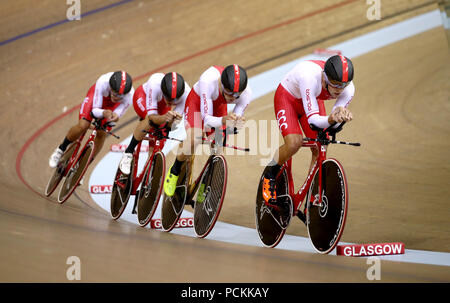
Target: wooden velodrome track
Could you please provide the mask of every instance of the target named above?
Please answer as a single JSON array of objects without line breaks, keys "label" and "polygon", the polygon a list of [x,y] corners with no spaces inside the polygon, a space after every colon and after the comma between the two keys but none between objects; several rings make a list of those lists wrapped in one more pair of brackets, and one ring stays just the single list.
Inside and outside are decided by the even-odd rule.
[{"label": "wooden velodrome track", "polygon": [[[412,0],[382,1],[382,21],[371,22],[366,19],[366,1],[287,1],[189,0],[151,1],[130,1],[83,17],[79,21],[66,22],[7,43],[0,45],[1,127],[2,153],[0,175],[0,282],[65,282],[68,256],[79,256],[82,267],[82,282],[366,282],[367,260],[224,243],[147,230],[126,222],[113,220],[93,203],[86,184],[61,207],[54,196],[45,199],[42,194],[49,175],[48,157],[78,117],[78,109],[89,87],[103,73],[125,68],[133,77],[135,89],[154,72],[178,71],[192,86],[207,66],[237,63],[248,68],[249,77],[310,53],[316,48],[325,47],[434,9],[436,5],[431,2]],[[448,46],[444,30],[437,28],[354,59],[356,94],[350,108],[355,118],[342,133],[341,138],[362,142],[361,148],[333,147],[328,154],[339,159],[345,167],[350,189],[349,215],[342,241],[358,243],[403,242],[408,249],[450,252],[449,194],[450,164],[447,151],[450,147],[449,92],[450,65]],[[263,169],[258,155],[227,157],[230,175],[221,221],[254,228],[254,203],[258,179]],[[65,19],[67,6],[64,1],[50,0],[37,2],[7,0],[0,3],[0,42]],[[450,282],[450,273],[448,267],[382,261],[382,282]],[[246,111],[247,120],[273,120],[273,92],[253,102]],[[298,184],[303,177],[311,153],[302,149],[293,159],[298,171],[293,175]],[[81,0],[82,13],[96,10],[119,1]],[[287,233],[306,236],[306,229],[295,219]],[[125,139],[136,126],[133,122],[120,129],[118,134]],[[131,108],[118,124],[132,120],[135,114]],[[116,141],[109,137],[105,147]]]}]

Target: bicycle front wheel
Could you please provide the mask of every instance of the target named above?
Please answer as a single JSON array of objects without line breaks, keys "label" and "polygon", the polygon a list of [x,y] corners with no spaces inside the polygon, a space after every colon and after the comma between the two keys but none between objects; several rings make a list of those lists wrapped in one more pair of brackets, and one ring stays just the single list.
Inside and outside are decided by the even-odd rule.
[{"label": "bicycle front wheel", "polygon": [[71,144],[71,146],[65,151],[53,173],[48,182],[45,190],[45,194],[47,197],[51,195],[57,187],[60,182],[63,178],[66,171],[67,166],[77,146],[77,143],[73,144]]},{"label": "bicycle front wheel", "polygon": [[[319,173],[317,170],[307,196],[307,203],[306,222],[310,240],[316,251],[322,254],[326,254],[332,251],[339,241],[344,229],[347,214],[348,202],[348,189],[345,174],[342,166],[336,159],[328,159],[323,162],[322,169],[322,201],[318,201],[319,197],[318,190],[319,192]],[[320,203],[317,207],[312,202]]]},{"label": "bicycle front wheel", "polygon": [[165,155],[161,152],[156,152],[153,158],[152,164],[148,167],[143,179],[139,192],[137,208],[138,221],[141,226],[144,227],[149,223],[153,216],[155,212],[161,196],[163,185],[164,180],[165,164]]},{"label": "bicycle front wheel", "polygon": [[61,204],[65,202],[70,196],[79,184],[80,181],[84,175],[89,165],[92,160],[94,152],[94,142],[90,142],[86,146],[81,152],[76,161],[75,161],[65,177],[64,182],[59,192],[58,198],[58,202]]},{"label": "bicycle front wheel", "polygon": [[205,170],[201,179],[197,197],[194,208],[194,229],[197,237],[202,238],[206,237],[210,233],[213,228],[220,213],[225,195],[227,182],[227,164],[225,158],[222,156],[215,156],[209,164],[209,167]]},{"label": "bicycle front wheel", "polygon": [[132,184],[132,178],[134,171],[134,157],[131,163],[131,169],[130,174],[126,175],[121,172],[120,168],[118,168],[115,177],[111,195],[110,206],[111,217],[115,220],[119,219],[126,207],[129,200],[131,194]]}]

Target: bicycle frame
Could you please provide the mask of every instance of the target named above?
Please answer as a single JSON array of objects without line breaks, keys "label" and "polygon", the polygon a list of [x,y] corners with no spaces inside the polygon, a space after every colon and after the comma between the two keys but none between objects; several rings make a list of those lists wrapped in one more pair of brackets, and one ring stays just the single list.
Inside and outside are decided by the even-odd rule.
[{"label": "bicycle frame", "polygon": [[[204,172],[208,166],[212,159],[215,155],[213,154],[211,154],[208,158],[197,178],[194,182],[190,183],[189,186],[187,196],[187,200],[190,200],[193,193],[195,193],[197,188],[201,181],[201,177],[203,176]],[[192,169],[191,167],[190,169]]]},{"label": "bicycle frame", "polygon": [[[211,162],[214,156],[216,156],[218,151],[218,147],[216,143],[215,139],[210,139],[215,136],[214,135],[215,131],[212,133],[207,137],[202,137],[202,144],[210,143],[210,155],[207,160],[202,169],[202,170],[195,181],[191,183],[188,189],[188,193],[187,198],[190,199],[193,192],[194,193],[195,193],[197,188],[201,181],[201,177],[203,176],[204,172],[208,166]],[[247,148],[241,148],[234,146],[226,144],[226,139],[227,141],[228,133],[224,138],[223,147],[231,148],[233,149],[245,151],[249,151],[249,149]]]},{"label": "bicycle frame", "polygon": [[[72,167],[74,163],[76,163],[81,155],[82,154],[78,152],[81,150],[81,151],[86,147],[88,143],[95,140],[97,132],[95,128],[89,138],[85,144],[82,149],[80,149],[81,143],[85,136],[86,132],[85,132],[73,143],[77,145],[74,151],[64,172],[63,176],[66,176]],[[95,149],[95,144],[94,147]]]},{"label": "bicycle frame", "polygon": [[[335,139],[335,132],[331,141],[327,138],[324,142],[324,137],[320,139],[321,134],[327,134],[329,130],[331,130],[335,124],[333,124],[323,131],[318,133],[318,139],[311,139],[309,138],[303,139],[308,141],[302,143],[302,147],[311,147],[319,150],[319,155],[302,186],[296,194],[294,191],[294,184],[292,174],[292,157],[287,161],[283,165],[278,176],[280,176],[284,168],[287,172],[289,183],[289,194],[293,201],[293,215],[297,215],[310,188],[313,179],[318,169],[318,198],[312,197],[311,195],[311,204],[317,206],[322,206],[322,164],[327,158],[327,145],[331,143],[345,144],[349,145],[360,146],[360,143],[352,143],[337,141]],[[341,129],[346,122],[342,122],[340,126]]]},{"label": "bicycle frame", "polygon": [[142,171],[138,174],[137,169],[138,171],[138,166],[139,156],[141,149],[142,141],[137,145],[136,151],[133,155],[134,161],[132,184],[131,195],[136,195],[137,189],[141,183],[147,169],[151,164],[153,162],[154,156],[157,152],[162,150],[166,139],[158,139],[151,135],[146,135],[143,140],[150,141],[155,139],[155,144],[154,144],[152,153],[149,156],[144,166]]},{"label": "bicycle frame", "polygon": [[[93,152],[95,152],[95,141],[97,134],[97,130],[98,132],[97,126],[90,125],[89,129],[93,129],[88,139],[84,145],[83,148],[80,149],[81,144],[86,134],[87,130],[84,132],[82,134],[73,144],[77,145],[66,168],[64,172],[63,177],[67,176],[68,172],[72,169],[73,164],[77,162],[82,155],[83,154],[79,151],[83,151],[90,142],[93,142]],[[107,133],[119,138],[119,137],[114,134],[113,133],[108,131]]]},{"label": "bicycle frame", "polygon": [[289,194],[293,201],[293,208],[294,214],[292,215],[297,215],[298,212],[303,204],[303,201],[308,192],[310,187],[313,180],[313,177],[316,173],[318,169],[319,173],[319,197],[313,201],[310,201],[315,205],[320,206],[322,199],[322,164],[326,158],[327,151],[326,147],[319,142],[303,142],[302,147],[313,147],[317,148],[320,152],[318,157],[302,186],[295,194],[294,187],[294,183],[292,175],[292,158],[291,158],[283,164],[283,169],[279,171],[281,175],[284,168],[287,172],[289,183]]}]

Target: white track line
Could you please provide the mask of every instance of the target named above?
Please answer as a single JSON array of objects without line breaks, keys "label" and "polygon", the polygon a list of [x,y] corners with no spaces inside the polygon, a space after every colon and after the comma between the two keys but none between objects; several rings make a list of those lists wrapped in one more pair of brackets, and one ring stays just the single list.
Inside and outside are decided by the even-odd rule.
[{"label": "white track line", "polygon": [[[436,10],[358,37],[329,47],[327,49],[339,50],[348,57],[354,58],[380,48],[442,25],[440,12]],[[317,55],[309,55],[257,75],[249,79],[249,84],[252,88],[255,100],[275,90],[283,76],[301,60],[324,59],[324,57]],[[256,229],[229,224],[218,221],[207,239],[262,247]],[[380,256],[382,260],[450,266],[450,253],[415,250],[405,249],[405,255],[385,256]],[[89,185],[111,185],[122,154],[109,152],[97,165],[90,176]],[[306,252],[316,253],[310,243],[308,238],[289,235],[286,234],[276,249],[282,249]],[[92,199],[109,213],[110,210],[110,194],[91,194]],[[125,211],[120,220],[125,220],[138,225],[136,215],[131,215],[131,209],[134,203],[134,196],[132,196]],[[176,228],[171,233],[195,237],[192,228]],[[171,133],[171,136],[183,139],[185,135],[184,128],[179,128]],[[174,141],[168,141],[163,151],[166,154],[178,144]],[[140,170],[147,157],[146,153],[141,153]],[[192,217],[192,213],[184,211],[181,217]],[[160,218],[160,202],[154,218]],[[127,145],[131,136],[120,142]],[[352,244],[343,242],[339,244]]]}]

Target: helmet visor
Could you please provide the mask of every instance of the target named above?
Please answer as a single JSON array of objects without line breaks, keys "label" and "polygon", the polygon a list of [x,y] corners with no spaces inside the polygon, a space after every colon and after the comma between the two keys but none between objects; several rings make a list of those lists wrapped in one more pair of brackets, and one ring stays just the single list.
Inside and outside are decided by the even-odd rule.
[{"label": "helmet visor", "polygon": [[351,82],[341,82],[333,80],[329,80],[325,72],[323,72],[326,83],[330,86],[334,88],[340,88],[338,89],[344,88]]},{"label": "helmet visor", "polygon": [[227,89],[222,85],[222,89],[224,93],[225,94],[231,97],[238,98],[241,94],[241,92],[234,92]]},{"label": "helmet visor", "polygon": [[120,94],[112,89],[111,90],[111,95],[115,98],[121,98],[119,99],[123,98],[124,94]]},{"label": "helmet visor", "polygon": [[175,105],[177,100],[176,98],[171,98],[163,94],[163,97],[167,104],[170,105]]}]

